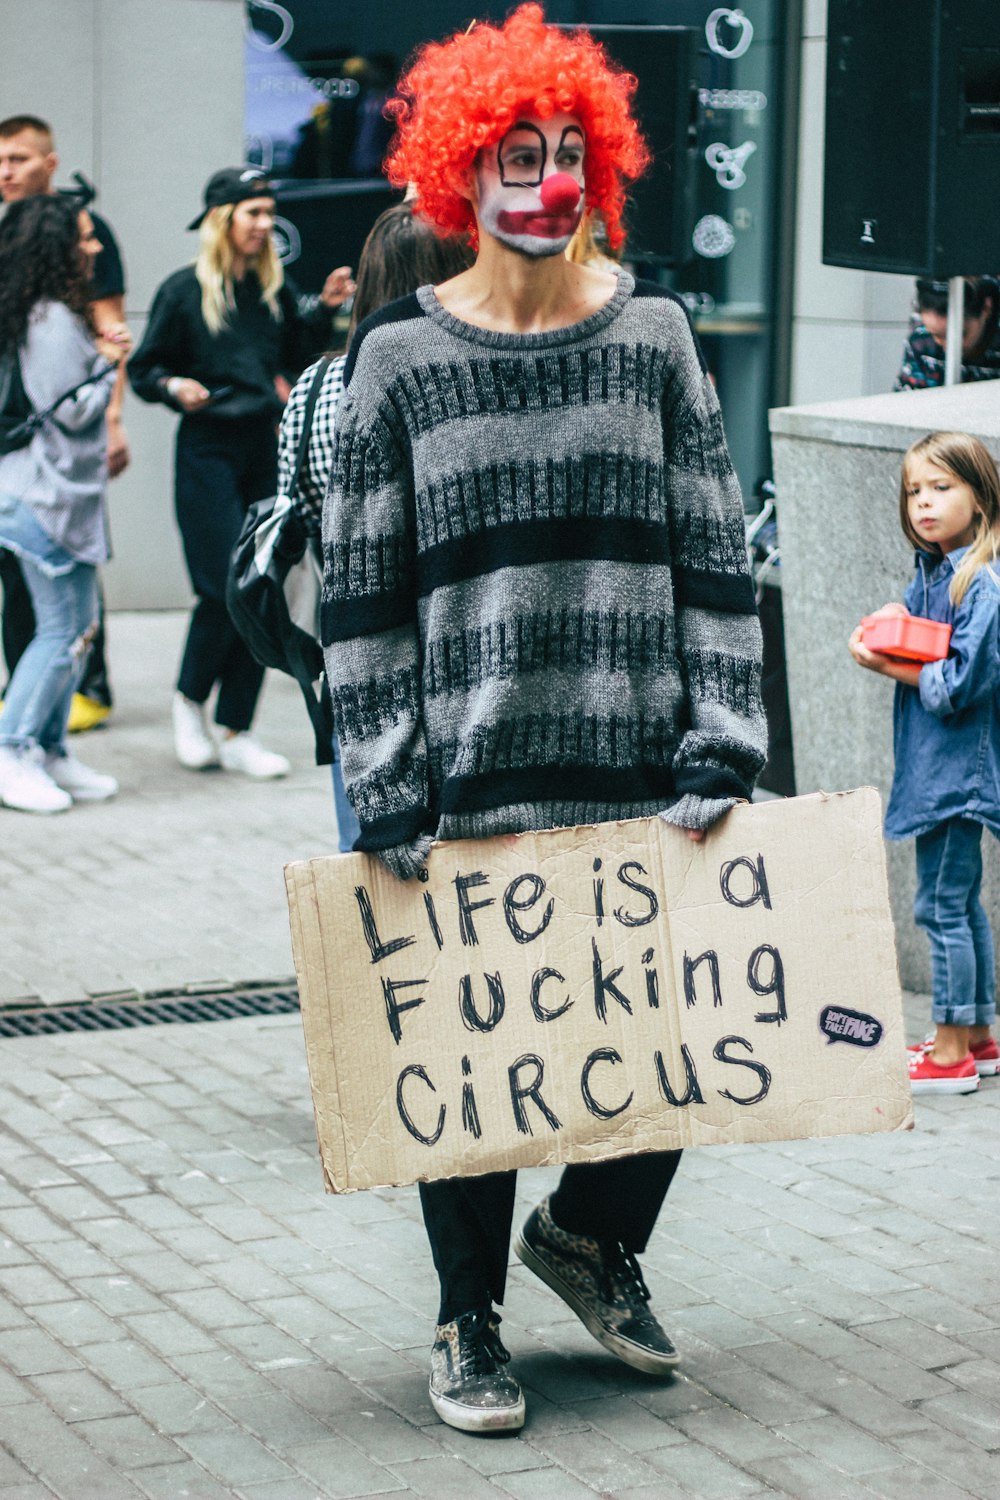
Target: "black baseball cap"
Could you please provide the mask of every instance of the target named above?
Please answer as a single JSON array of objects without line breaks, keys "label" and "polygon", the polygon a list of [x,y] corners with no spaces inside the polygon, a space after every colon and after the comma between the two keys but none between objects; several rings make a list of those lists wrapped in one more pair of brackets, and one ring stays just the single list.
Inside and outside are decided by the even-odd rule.
[{"label": "black baseball cap", "polygon": [[214,208],[260,197],[275,197],[275,190],[266,172],[260,167],[226,167],[214,173],[207,182],[204,192],[204,209],[187,227],[189,231],[199,228],[207,213]]}]

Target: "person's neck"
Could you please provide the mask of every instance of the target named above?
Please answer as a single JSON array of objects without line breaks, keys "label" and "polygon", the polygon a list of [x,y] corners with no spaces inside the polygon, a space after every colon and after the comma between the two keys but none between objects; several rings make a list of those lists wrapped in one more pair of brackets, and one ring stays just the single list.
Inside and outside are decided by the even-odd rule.
[{"label": "person's neck", "polygon": [[439,289],[439,299],[447,311],[476,326],[493,331],[520,334],[541,333],[568,327],[591,315],[614,294],[613,278],[606,273],[594,272],[568,261],[563,254],[538,258],[520,255],[484,233],[475,265]]},{"label": "person's neck", "polygon": [[247,257],[238,253],[234,253],[232,263],[232,278],[234,283],[242,281],[247,273],[249,262]]}]

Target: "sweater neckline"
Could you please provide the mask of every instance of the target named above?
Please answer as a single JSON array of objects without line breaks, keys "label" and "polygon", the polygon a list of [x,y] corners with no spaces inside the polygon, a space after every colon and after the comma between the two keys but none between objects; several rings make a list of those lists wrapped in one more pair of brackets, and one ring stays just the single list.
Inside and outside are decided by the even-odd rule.
[{"label": "sweater neckline", "polygon": [[617,285],[608,302],[581,322],[557,329],[534,333],[516,333],[486,329],[463,320],[446,310],[439,301],[434,287],[428,284],[419,288],[416,295],[423,312],[434,322],[456,337],[495,349],[530,349],[547,348],[576,342],[591,336],[604,328],[616,318],[633,293],[636,282],[630,272],[620,269]]}]

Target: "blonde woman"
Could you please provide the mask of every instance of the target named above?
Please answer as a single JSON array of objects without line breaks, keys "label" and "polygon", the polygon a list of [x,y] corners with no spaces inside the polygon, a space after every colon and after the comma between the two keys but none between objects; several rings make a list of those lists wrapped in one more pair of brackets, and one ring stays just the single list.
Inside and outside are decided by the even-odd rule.
[{"label": "blonde woman", "polygon": [[[188,228],[201,230],[198,261],[168,277],[155,296],[146,333],[129,367],[130,382],[141,399],[164,403],[181,414],[176,440],[175,507],[189,573],[197,598],[181,663],[173,709],[175,747],[180,764],[199,770],[216,764],[261,780],[281,776],[290,769],[285,758],[261,747],[249,733],[264,673],[230,623],[225,603],[225,583],[229,557],[248,506],[275,491],[278,422],[290,380],[330,341],[330,312],[354,291],[349,269],[343,266],[328,277],[314,315],[302,317],[294,291],[286,281],[273,242],[275,203],[273,187],[259,168],[226,168],[214,174],[206,185],[203,211]],[[205,723],[205,704],[216,686],[217,743]]]}]

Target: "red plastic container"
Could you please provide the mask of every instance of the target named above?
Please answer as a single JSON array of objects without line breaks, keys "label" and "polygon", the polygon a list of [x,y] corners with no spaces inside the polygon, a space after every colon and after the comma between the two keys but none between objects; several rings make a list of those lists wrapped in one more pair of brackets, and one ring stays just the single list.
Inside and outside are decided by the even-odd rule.
[{"label": "red plastic container", "polygon": [[862,619],[862,644],[872,651],[905,660],[927,662],[943,659],[947,657],[952,627],[948,624],[916,616],[873,616]]}]

